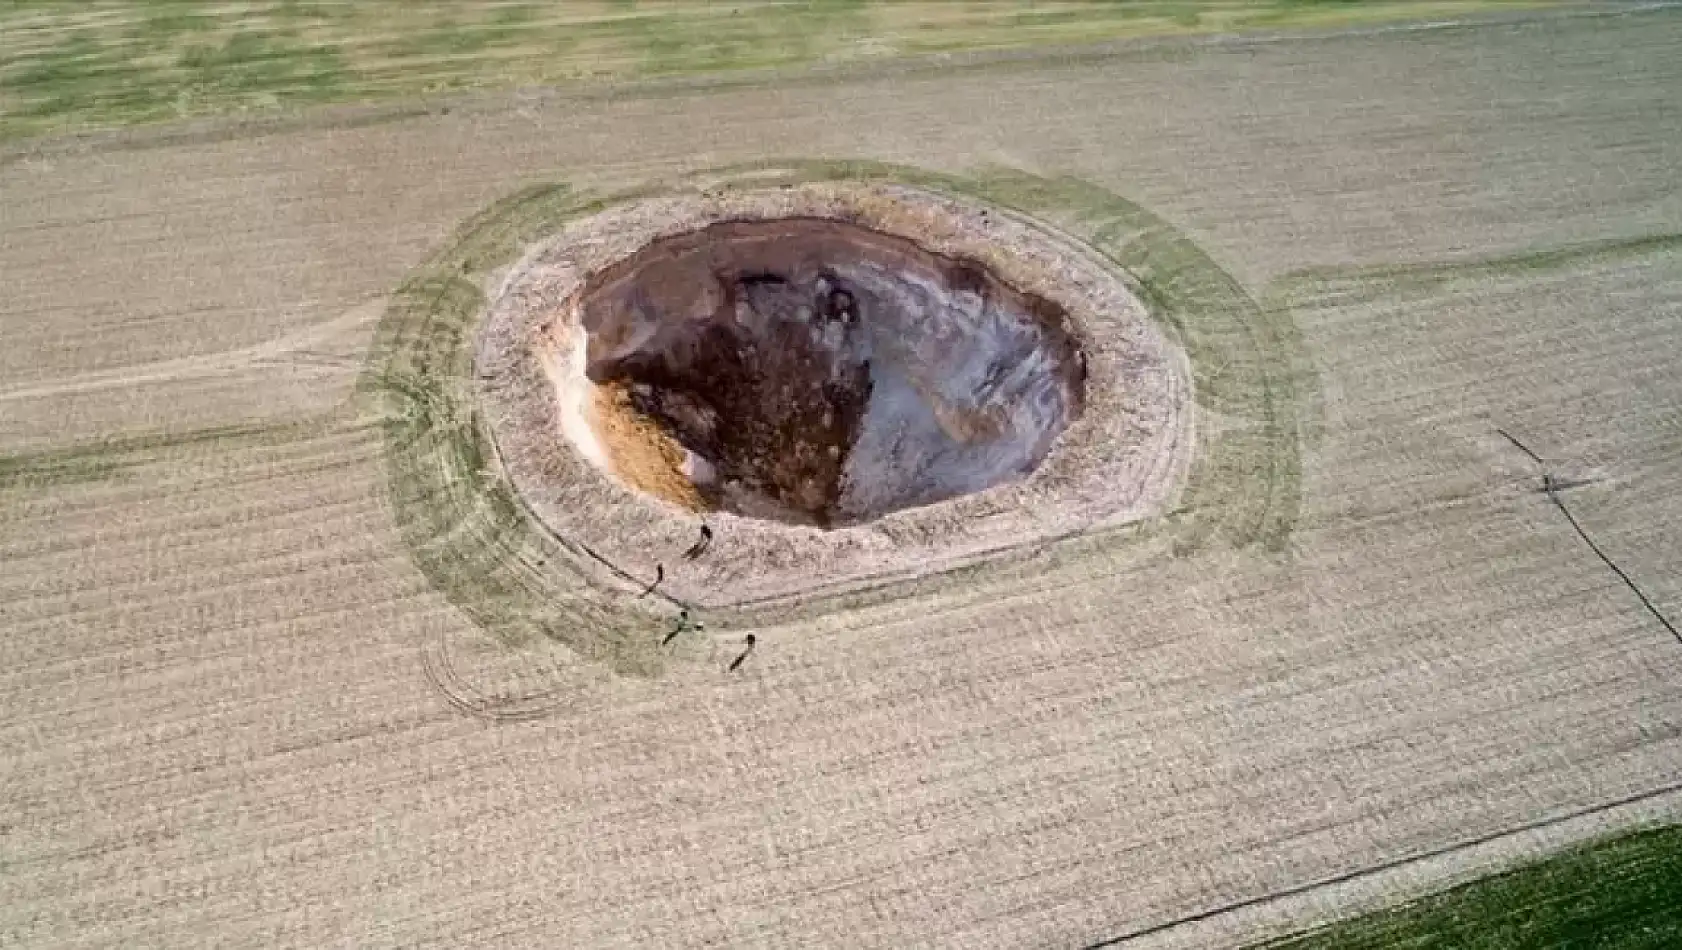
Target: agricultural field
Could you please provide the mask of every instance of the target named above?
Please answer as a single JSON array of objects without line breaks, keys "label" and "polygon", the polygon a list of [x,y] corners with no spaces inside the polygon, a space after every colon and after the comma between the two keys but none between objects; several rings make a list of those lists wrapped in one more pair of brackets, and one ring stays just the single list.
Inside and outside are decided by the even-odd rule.
[{"label": "agricultural field", "polygon": [[[372,4],[18,4],[0,16],[0,861],[0,946],[1197,946],[1661,946],[1673,934],[1682,766],[1682,287],[1682,7],[1424,3],[742,4],[739,13],[680,4],[440,4],[400,15]],[[727,603],[671,636],[677,601],[600,580],[512,489],[484,426],[474,342],[488,305],[531,243],[602,212],[682,191],[910,188],[1030,224],[1127,279],[1154,329],[1184,354],[1194,433],[1183,485],[1167,511],[944,568],[759,604]]]},{"label": "agricultural field", "polygon": [[1535,0],[1375,0],[1354,4],[1293,0],[1141,0],[1111,3],[1023,0],[969,4],[843,0],[744,0],[707,4],[662,0],[575,0],[558,4],[499,1],[414,4],[395,0],[349,3],[278,0],[218,3],[184,0],[84,4],[75,0],[32,0],[0,9],[0,140],[55,131],[333,102],[405,99],[445,93],[656,77],[719,75],[794,66],[888,63],[907,55],[1009,50],[1137,37],[1374,24],[1556,5]]},{"label": "agricultural field", "polygon": [[1574,849],[1544,862],[1488,878],[1402,907],[1268,944],[1268,950],[1369,950],[1395,946],[1457,948],[1535,946],[1670,947],[1682,940],[1682,920],[1675,909],[1675,887],[1682,874],[1682,828],[1673,826],[1617,838],[1588,848]]}]

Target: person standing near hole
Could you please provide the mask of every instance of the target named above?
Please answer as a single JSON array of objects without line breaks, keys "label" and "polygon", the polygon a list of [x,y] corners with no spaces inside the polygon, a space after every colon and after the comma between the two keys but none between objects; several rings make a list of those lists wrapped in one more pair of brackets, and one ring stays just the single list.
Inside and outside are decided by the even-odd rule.
[{"label": "person standing near hole", "polygon": [[713,531],[707,524],[701,524],[699,540],[683,552],[683,559],[688,560],[695,560],[705,553],[710,546],[713,539]]},{"label": "person standing near hole", "polygon": [[744,663],[747,658],[753,651],[756,644],[756,636],[750,633],[745,636],[745,647],[741,654],[732,662],[728,669],[728,672],[734,672]]},{"label": "person standing near hole", "polygon": [[704,623],[698,620],[692,619],[689,610],[683,608],[679,613],[673,628],[662,641],[662,646],[668,645],[679,636],[686,632],[699,632],[705,629]]}]

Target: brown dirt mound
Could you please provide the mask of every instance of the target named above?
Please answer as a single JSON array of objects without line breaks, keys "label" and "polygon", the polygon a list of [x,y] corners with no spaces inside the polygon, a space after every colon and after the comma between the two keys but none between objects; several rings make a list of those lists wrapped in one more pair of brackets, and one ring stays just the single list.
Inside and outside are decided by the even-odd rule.
[{"label": "brown dirt mound", "polygon": [[636,490],[660,497],[693,511],[702,511],[708,506],[684,471],[685,448],[638,406],[629,386],[623,380],[613,380],[597,386],[593,392],[592,423],[599,439],[614,459],[617,474]]}]

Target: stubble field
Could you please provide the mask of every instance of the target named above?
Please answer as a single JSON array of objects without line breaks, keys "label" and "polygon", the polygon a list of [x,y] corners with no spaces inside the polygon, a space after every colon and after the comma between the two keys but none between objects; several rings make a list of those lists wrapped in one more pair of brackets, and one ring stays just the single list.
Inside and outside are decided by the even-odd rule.
[{"label": "stubble field", "polygon": [[[0,942],[31,945],[436,946],[1234,946],[1448,885],[1568,843],[1682,813],[1682,645],[1539,489],[1546,470],[1581,527],[1664,617],[1682,612],[1682,113],[1682,14],[1664,9],[1287,39],[1166,41],[1089,54],[935,65],[782,84],[492,96],[424,114],[324,111],[282,124],[224,122],[9,146],[0,169],[0,669]],[[426,276],[482,222],[556,181],[587,197],[766,160],[855,160],[969,183],[1000,204],[1036,210],[1133,269],[1194,343],[1209,313],[1245,313],[1255,351],[1289,350],[1283,375],[1246,376],[1250,351],[1195,366],[1201,398],[1266,380],[1265,452],[1232,452],[1172,518],[868,596],[733,616],[662,651],[663,625],[615,627],[605,650],[571,629],[510,625],[438,576],[443,546],[513,556],[498,512],[426,533],[407,520],[393,440],[408,418],[379,394],[381,346]],[[556,626],[609,616],[612,598],[581,585],[559,591]],[[725,672],[749,631],[759,646],[740,671]]]}]

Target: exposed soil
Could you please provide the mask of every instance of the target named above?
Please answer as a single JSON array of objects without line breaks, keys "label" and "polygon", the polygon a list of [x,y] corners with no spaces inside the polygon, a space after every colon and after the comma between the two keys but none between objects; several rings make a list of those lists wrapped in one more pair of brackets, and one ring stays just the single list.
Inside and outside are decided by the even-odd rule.
[{"label": "exposed soil", "polygon": [[930,253],[909,240],[829,219],[793,218],[773,221],[730,221],[660,240],[597,275],[581,293],[581,324],[587,335],[586,377],[600,389],[590,419],[615,471],[636,487],[675,503],[788,522],[838,527],[993,486],[1029,472],[1082,405],[1082,359],[1057,304],[1013,290],[977,263]]},{"label": "exposed soil", "polygon": [[[1174,499],[1194,447],[1188,367],[1183,353],[1156,328],[1125,280],[1105,260],[1054,232],[1003,211],[904,185],[839,182],[713,187],[698,181],[581,217],[539,243],[486,284],[491,303],[474,344],[475,397],[500,463],[527,508],[555,535],[577,546],[577,567],[610,588],[639,592],[658,574],[661,593],[697,607],[736,605],[945,569],[1071,533],[1129,523],[1161,511]],[[714,533],[705,558],[683,558],[704,522]]]},{"label": "exposed soil", "polygon": [[[1536,466],[1489,430],[1499,424],[1546,454],[1616,462],[1609,484],[1570,491],[1597,509],[1584,526],[1667,608],[1681,609],[1682,255],[1670,241],[1589,242],[1682,230],[1681,10],[1494,27],[1162,48],[865,80],[746,83],[685,95],[522,93],[444,115],[356,125],[303,110],[294,129],[218,135],[173,123],[111,148],[60,139],[16,145],[51,152],[0,166],[0,483],[0,807],[0,944],[23,946],[667,946],[960,942],[976,949],[1117,942],[1127,950],[1247,946],[1360,910],[1396,904],[1627,826],[1682,820],[1682,757],[1682,653],[1539,496]],[[473,403],[545,525],[667,583],[623,612],[594,612],[599,583],[513,529],[477,482],[450,468],[394,484],[392,442],[410,431],[441,443],[415,460],[452,462],[455,411],[425,428],[354,402],[371,324],[335,318],[404,285],[392,314],[483,274],[460,263],[515,230],[493,215],[438,266],[409,270],[494,195],[563,173],[577,187],[636,182],[681,166],[793,155],[894,157],[939,169],[1007,163],[1111,183],[1165,214],[1299,329],[1322,388],[1303,431],[1301,519],[1286,548],[1161,550],[1204,515],[1246,519],[1250,500],[1272,493],[1266,429],[1196,427],[1198,457],[1251,494],[1186,497],[1171,518],[1065,545],[1009,569],[964,571],[862,595],[744,613],[697,607],[708,631],[661,644],[667,626],[622,619],[670,590],[711,604],[904,568],[937,571],[963,552],[1160,509],[1096,449],[1155,445],[1114,423],[1154,390],[1124,340],[1128,313],[1070,267],[996,274],[1068,305],[1091,363],[1086,409],[1028,478],[830,532],[713,512],[713,549],[686,562],[700,518],[621,485],[562,438],[536,325],[566,326],[569,285],[509,281],[503,363],[462,359],[478,323],[398,322],[414,350]],[[579,272],[633,252],[663,232],[707,225],[670,204],[658,220],[626,213],[567,232]],[[1197,358],[1213,399],[1262,362],[1260,323]],[[1186,279],[1175,228],[1106,239],[1157,281]],[[1086,238],[1111,222],[1095,199],[1061,217],[1040,203],[1061,181],[1020,179],[1021,206]],[[669,658],[659,679],[614,674],[579,644],[625,640]],[[1458,262],[1405,285],[1385,270],[1269,286],[1296,268],[1410,266]],[[954,232],[1034,261],[1032,248],[967,216]],[[553,621],[554,638],[503,639],[531,616]],[[749,631],[760,644],[736,677],[723,673]],[[463,556],[454,585],[421,571]],[[457,687],[448,701],[425,683],[434,668]],[[801,576],[782,583],[784,538]]]}]

